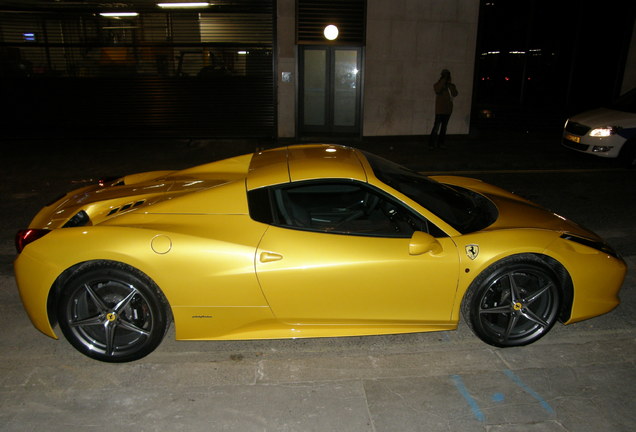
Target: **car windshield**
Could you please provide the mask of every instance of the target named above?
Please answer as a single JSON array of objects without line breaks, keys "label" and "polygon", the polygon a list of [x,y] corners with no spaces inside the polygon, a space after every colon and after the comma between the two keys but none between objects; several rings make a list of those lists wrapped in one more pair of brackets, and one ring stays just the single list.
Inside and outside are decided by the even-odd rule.
[{"label": "car windshield", "polygon": [[497,216],[497,210],[493,203],[481,195],[463,188],[442,184],[407,168],[372,154],[364,152],[365,155],[372,167],[375,175],[379,180],[412,199],[439,217],[458,231],[463,234],[480,230],[494,222]]},{"label": "car windshield", "polygon": [[625,112],[636,113],[636,88],[620,96],[610,107],[611,108],[616,110]]}]

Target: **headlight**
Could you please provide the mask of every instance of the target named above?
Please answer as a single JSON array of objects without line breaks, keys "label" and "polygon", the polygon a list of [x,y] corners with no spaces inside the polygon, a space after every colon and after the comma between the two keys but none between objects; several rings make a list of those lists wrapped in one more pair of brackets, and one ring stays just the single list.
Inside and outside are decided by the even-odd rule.
[{"label": "headlight", "polygon": [[616,133],[616,132],[618,128],[614,126],[606,126],[604,127],[596,128],[590,131],[589,135],[593,137],[608,137]]},{"label": "headlight", "polygon": [[606,254],[614,257],[619,259],[619,256],[617,252],[613,250],[610,246],[605,243],[582,237],[581,237],[567,233],[561,234],[561,238],[595,249]]}]

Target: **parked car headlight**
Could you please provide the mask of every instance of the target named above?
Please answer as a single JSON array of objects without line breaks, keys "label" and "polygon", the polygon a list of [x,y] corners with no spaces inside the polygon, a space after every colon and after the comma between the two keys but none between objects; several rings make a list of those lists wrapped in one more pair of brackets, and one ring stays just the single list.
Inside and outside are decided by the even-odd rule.
[{"label": "parked car headlight", "polygon": [[607,137],[616,133],[617,129],[616,127],[612,126],[606,126],[604,127],[596,128],[592,130],[591,129],[590,136],[595,137]]}]

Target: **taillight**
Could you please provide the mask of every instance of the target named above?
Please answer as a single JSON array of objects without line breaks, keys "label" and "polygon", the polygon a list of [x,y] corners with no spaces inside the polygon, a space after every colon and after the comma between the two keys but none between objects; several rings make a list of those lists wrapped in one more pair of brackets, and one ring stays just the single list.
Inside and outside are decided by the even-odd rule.
[{"label": "taillight", "polygon": [[15,238],[15,244],[17,252],[21,253],[24,248],[29,244],[42,237],[52,231],[43,229],[24,229],[18,231]]}]

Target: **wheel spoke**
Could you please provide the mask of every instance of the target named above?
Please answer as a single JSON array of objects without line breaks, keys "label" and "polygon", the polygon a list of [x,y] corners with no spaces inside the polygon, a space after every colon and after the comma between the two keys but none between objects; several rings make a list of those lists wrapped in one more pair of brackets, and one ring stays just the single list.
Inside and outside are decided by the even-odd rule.
[{"label": "wheel spoke", "polygon": [[519,319],[517,314],[512,314],[508,322],[507,327],[503,336],[503,341],[504,343],[508,341],[512,332],[514,329]]},{"label": "wheel spoke", "polygon": [[542,295],[548,291],[551,287],[551,283],[549,283],[542,288],[538,290],[531,296],[525,299],[524,304],[526,305],[530,305]]},{"label": "wheel spoke", "polygon": [[528,308],[524,308],[521,312],[522,315],[529,320],[538,324],[542,326],[543,327],[547,327],[548,323]]},{"label": "wheel spoke", "polygon": [[92,288],[89,284],[84,284],[84,288],[93,302],[101,312],[106,313],[108,310],[108,308],[102,300]]},{"label": "wheel spoke", "polygon": [[510,287],[511,303],[513,304],[517,303],[517,302],[520,297],[519,293],[519,289],[516,284],[514,277],[514,273],[509,273],[508,276]]},{"label": "wheel spoke", "polygon": [[126,320],[120,319],[118,323],[118,326],[124,329],[141,334],[141,335],[148,336],[150,335],[150,331],[144,329]]},{"label": "wheel spoke", "polygon": [[77,327],[94,326],[103,325],[104,321],[104,316],[100,314],[98,315],[82,319],[75,321],[69,323],[69,325],[73,327]]},{"label": "wheel spoke", "polygon": [[498,306],[486,309],[480,309],[479,312],[481,314],[499,314],[510,313],[511,311],[511,306],[509,305],[501,305],[503,306]]},{"label": "wheel spoke", "polygon": [[137,294],[137,290],[134,287],[130,286],[131,290],[129,294],[120,301],[115,306],[112,310],[118,313],[118,314],[129,304],[133,297]]},{"label": "wheel spoke", "polygon": [[109,322],[104,325],[105,333],[105,343],[106,347],[105,349],[105,353],[110,356],[114,355],[116,347],[115,344],[115,334],[117,326]]}]

